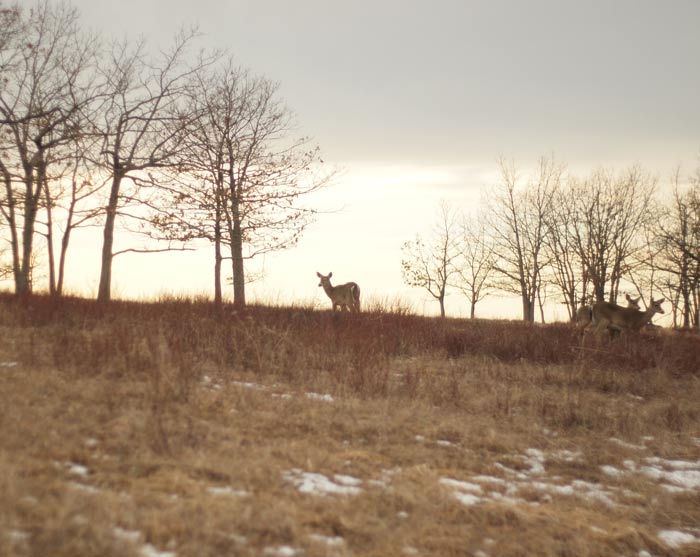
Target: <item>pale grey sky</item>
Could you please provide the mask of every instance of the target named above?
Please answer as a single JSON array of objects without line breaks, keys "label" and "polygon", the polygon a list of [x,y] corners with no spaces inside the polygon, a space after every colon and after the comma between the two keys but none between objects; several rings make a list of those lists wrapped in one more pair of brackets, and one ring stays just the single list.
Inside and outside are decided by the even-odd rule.
[{"label": "pale grey sky", "polygon": [[700,148],[700,112],[697,99],[700,85],[700,1],[696,0],[527,0],[460,1],[368,0],[337,2],[330,0],[74,0],[89,26],[119,35],[143,35],[156,42],[167,41],[182,24],[197,24],[210,45],[230,49],[242,64],[281,83],[284,97],[299,116],[300,122],[319,142],[329,158],[346,160],[459,162],[475,158],[492,160],[497,153],[533,158],[552,149],[567,160],[600,161],[657,158],[662,162],[684,158]]},{"label": "pale grey sky", "polygon": [[[431,226],[439,199],[447,198],[469,210],[478,191],[497,176],[496,158],[504,156],[526,166],[550,152],[576,171],[587,172],[600,165],[622,167],[638,161],[664,178],[677,163],[696,166],[700,152],[700,0],[481,0],[359,0],[339,2],[328,0],[73,0],[87,28],[118,36],[144,36],[155,44],[166,44],[181,25],[197,24],[209,46],[228,49],[242,65],[281,83],[281,94],[297,115],[301,132],[314,136],[326,160],[347,170],[330,196],[347,206],[343,214],[320,218],[294,251],[266,260],[267,281],[257,287],[265,295],[282,297],[288,287],[298,298],[323,300],[315,281],[315,271],[333,271],[338,280],[355,280],[378,297],[418,295],[418,311],[425,309],[419,292],[409,294],[400,277],[400,244]],[[209,264],[205,262],[200,289],[210,288]],[[447,302],[448,313],[456,314],[463,301]],[[128,266],[125,261],[115,264],[116,281]],[[123,292],[132,292],[128,276],[123,274]],[[178,291],[177,285],[160,290]]]}]

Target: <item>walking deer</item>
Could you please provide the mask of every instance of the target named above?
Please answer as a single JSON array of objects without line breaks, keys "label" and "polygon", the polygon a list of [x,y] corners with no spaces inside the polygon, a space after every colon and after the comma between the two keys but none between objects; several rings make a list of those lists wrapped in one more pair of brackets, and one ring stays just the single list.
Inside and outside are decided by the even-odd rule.
[{"label": "walking deer", "polygon": [[607,302],[599,302],[595,304],[592,309],[592,319],[594,326],[594,331],[599,332],[609,329],[611,333],[618,332],[622,332],[623,330],[638,331],[648,323],[656,313],[663,314],[665,313],[661,305],[665,299],[655,300],[652,298],[649,306],[645,312],[634,308],[626,308]]},{"label": "walking deer", "polygon": [[[586,305],[585,301],[586,299],[584,295],[581,299],[581,303],[574,317],[574,321],[577,328],[584,329],[588,327],[592,321],[592,305]],[[633,308],[639,310],[640,308],[639,303],[642,297],[632,298],[628,294],[624,294],[628,304],[626,308]]]},{"label": "walking deer", "polygon": [[331,300],[333,312],[337,307],[344,311],[349,310],[354,313],[360,312],[360,288],[356,282],[350,282],[337,286],[333,286],[330,281],[332,275],[332,271],[326,276],[318,272],[317,275],[320,278],[319,287],[323,287],[325,292]]}]

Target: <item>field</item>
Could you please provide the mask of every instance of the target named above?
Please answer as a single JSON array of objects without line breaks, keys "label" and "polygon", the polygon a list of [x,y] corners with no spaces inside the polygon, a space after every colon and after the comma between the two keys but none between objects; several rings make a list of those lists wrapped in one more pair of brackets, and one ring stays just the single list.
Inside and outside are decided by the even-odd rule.
[{"label": "field", "polygon": [[96,556],[143,557],[298,556],[632,556],[700,555],[700,337],[686,333],[646,332],[610,340],[581,335],[566,324],[532,325],[516,322],[428,318],[377,308],[355,316],[302,308],[251,307],[239,312],[188,299],[102,305],[81,299],[54,300],[39,296],[20,301],[4,294],[0,306],[0,556]]}]

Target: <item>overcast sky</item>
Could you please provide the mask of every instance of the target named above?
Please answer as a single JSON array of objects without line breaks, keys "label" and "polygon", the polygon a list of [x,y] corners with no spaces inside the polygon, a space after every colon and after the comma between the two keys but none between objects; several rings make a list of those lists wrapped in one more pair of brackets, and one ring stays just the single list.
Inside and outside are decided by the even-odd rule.
[{"label": "overcast sky", "polygon": [[[210,47],[228,49],[241,64],[281,84],[281,95],[296,114],[302,133],[312,135],[327,162],[344,168],[342,179],[319,202],[344,205],[343,213],[322,217],[307,233],[297,249],[265,261],[266,282],[252,288],[261,295],[284,298],[283,289],[302,299],[321,298],[314,271],[333,272],[339,281],[354,280],[376,297],[413,296],[419,311],[436,311],[419,292],[411,293],[400,280],[400,246],[432,223],[440,198],[468,210],[477,202],[479,192],[497,180],[497,157],[504,156],[526,167],[551,152],[574,172],[586,173],[601,165],[620,168],[638,161],[664,179],[677,163],[695,167],[700,153],[700,0],[487,1],[334,0],[72,0],[82,13],[85,26],[108,35],[148,38],[154,45],[168,43],[180,26],[196,24]],[[115,262],[117,293],[137,293],[129,271],[137,259]],[[191,283],[185,279],[159,291],[179,291],[190,285],[203,291],[210,289],[210,262],[207,254],[201,279]],[[163,280],[154,272],[153,280],[137,280],[144,292],[156,293]],[[447,304],[448,314],[464,313],[464,302],[455,295]],[[76,287],[92,289],[97,280],[87,276]],[[142,274],[145,263],[140,259],[136,266]],[[157,256],[157,268],[167,267]]]}]

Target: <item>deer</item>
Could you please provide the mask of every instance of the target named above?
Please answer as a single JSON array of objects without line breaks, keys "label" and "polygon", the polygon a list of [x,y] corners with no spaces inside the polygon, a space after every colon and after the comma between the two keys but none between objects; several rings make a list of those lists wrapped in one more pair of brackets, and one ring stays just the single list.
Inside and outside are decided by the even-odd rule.
[{"label": "deer", "polygon": [[[580,304],[581,303],[574,317],[575,326],[580,329],[584,329],[588,327],[592,321],[592,305],[585,305],[586,298],[585,295],[581,298]],[[626,292],[625,297],[627,301],[627,308],[633,308],[639,310],[640,308],[639,303],[642,297],[632,298]]]},{"label": "deer", "polygon": [[326,276],[318,272],[316,273],[320,280],[318,286],[323,288],[328,297],[331,299],[333,312],[338,308],[342,311],[350,311],[354,313],[360,312],[360,288],[356,282],[350,282],[336,286],[332,285],[330,280],[332,276],[332,271]]},{"label": "deer", "polygon": [[655,300],[652,297],[648,308],[644,311],[633,308],[625,308],[609,302],[598,302],[592,306],[592,321],[594,325],[594,331],[598,333],[608,329],[613,335],[615,332],[630,331],[638,331],[650,322],[653,317],[656,313],[663,314],[665,313],[661,305],[665,299]]}]

